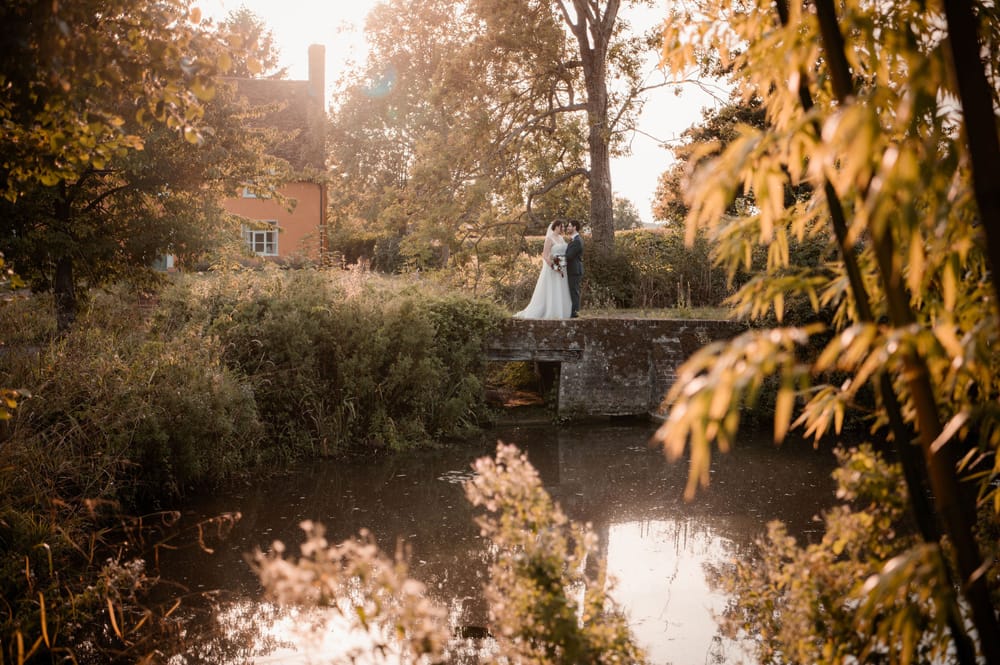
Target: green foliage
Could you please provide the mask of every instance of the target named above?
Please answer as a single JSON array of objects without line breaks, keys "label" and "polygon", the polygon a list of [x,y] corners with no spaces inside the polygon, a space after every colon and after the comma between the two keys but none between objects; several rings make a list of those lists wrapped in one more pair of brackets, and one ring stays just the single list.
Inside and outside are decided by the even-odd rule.
[{"label": "green foliage", "polygon": [[[21,2],[7,3],[0,18],[23,35],[0,54],[5,66],[0,108],[4,129],[0,153],[6,185],[0,200],[1,248],[35,291],[53,290],[60,331],[72,325],[79,295],[87,289],[127,280],[140,286],[156,281],[152,263],[163,254],[194,255],[220,244],[227,235],[234,238],[235,220],[223,212],[220,201],[264,173],[267,187],[285,176],[288,165],[262,157],[269,138],[245,125],[247,110],[238,104],[228,86],[216,85],[235,57],[244,61],[258,56],[257,43],[213,30],[185,0],[158,2],[96,2],[76,0],[47,5]],[[36,102],[45,99],[44,111]]]},{"label": "green foliage", "polygon": [[[780,383],[774,413],[775,438],[780,441],[790,427],[801,427],[814,438],[836,437],[851,411],[869,417],[873,442],[892,445],[905,466],[910,510],[925,544],[894,554],[847,550],[845,543],[874,548],[881,524],[877,502],[828,524],[828,540],[799,556],[776,531],[772,581],[784,575],[794,586],[807,566],[821,576],[796,602],[816,604],[817,614],[790,608],[779,662],[839,662],[843,654],[899,662],[934,662],[945,658],[941,626],[947,623],[958,662],[973,662],[963,624],[975,623],[977,644],[991,663],[1000,657],[996,618],[997,580],[982,575],[980,550],[993,546],[980,535],[993,532],[1000,510],[1000,447],[996,275],[983,250],[996,225],[975,198],[968,145],[997,139],[970,134],[969,117],[950,100],[960,99],[950,49],[959,41],[979,39],[981,74],[995,81],[998,70],[995,5],[976,3],[981,34],[950,35],[940,12],[898,1],[875,5],[817,3],[816,12],[793,3],[759,3],[735,14],[728,3],[709,0],[690,13],[680,7],[665,25],[664,62],[677,74],[698,65],[709,52],[728,65],[737,99],[762,101],[764,123],[736,125],[723,141],[693,147],[691,163],[699,164],[683,190],[689,238],[704,230],[716,243],[717,259],[730,272],[752,269],[757,255],[766,255],[760,271],[731,298],[736,310],[766,323],[785,321],[793,297],[801,303],[793,321],[813,324],[751,332],[698,354],[684,367],[670,397],[671,415],[656,436],[674,454],[689,450],[693,466],[689,493],[704,475],[714,440],[725,450],[732,443],[741,405],[771,375]],[[857,556],[887,564],[872,584],[858,588],[850,600],[825,595],[837,581],[818,572],[825,565],[839,578],[838,562]],[[746,627],[774,639],[775,628],[763,610]],[[819,260],[810,266],[798,263],[790,250],[797,241]],[[950,548],[946,565],[936,561],[943,526]],[[966,502],[962,480],[968,480],[981,510],[976,514]],[[792,644],[827,646],[818,653],[795,653]],[[734,211],[732,201],[748,193],[754,206]],[[962,589],[964,604],[952,599],[953,588]],[[850,566],[844,578],[863,574]]]},{"label": "green foliage", "polygon": [[[534,468],[515,447],[498,444],[496,459],[482,458],[475,463],[476,476],[465,485],[467,499],[487,512],[476,521],[496,549],[487,593],[497,646],[493,663],[571,664],[645,663],[645,655],[634,642],[624,615],[608,595],[612,589],[601,564],[592,563],[597,554],[596,537],[589,527],[570,522],[545,491]],[[330,608],[358,646],[345,653],[345,658],[370,657],[377,653],[398,654],[401,662],[447,662],[447,609],[425,597],[423,585],[409,577],[405,558],[399,550],[393,559],[379,552],[370,533],[333,545],[325,540],[323,527],[306,521],[302,526],[308,536],[298,559],[285,555],[285,544],[278,542],[270,553],[254,552],[253,565],[268,597],[288,606]],[[310,631],[328,630],[329,616],[307,626]]]},{"label": "green foliage", "polygon": [[364,285],[351,296],[321,273],[305,272],[290,274],[267,271],[262,274],[221,276],[213,285],[182,285],[180,294],[167,294],[156,324],[167,329],[189,321],[201,331],[219,338],[227,365],[248,381],[268,432],[269,455],[298,457],[307,454],[328,454],[350,446],[403,447],[462,432],[489,417],[481,394],[485,367],[481,351],[485,339],[500,318],[500,311],[488,303],[455,296],[437,296],[409,288],[396,293]]},{"label": "green foliage", "polygon": [[13,202],[34,185],[50,186],[74,181],[88,172],[103,170],[110,161],[144,146],[132,123],[161,123],[189,142],[203,139],[202,103],[212,98],[215,77],[228,69],[227,55],[201,25],[200,13],[184,0],[149,2],[76,0],[51,4],[15,0],[3,4],[0,20],[18,38],[6,41],[0,55],[2,88],[0,116],[4,128],[0,151],[3,156],[3,197]]},{"label": "green foliage", "polygon": [[856,658],[864,662],[934,663],[952,660],[947,621],[955,593],[948,587],[935,584],[934,579],[944,574],[942,554],[936,547],[920,543],[908,521],[907,493],[899,464],[889,464],[868,445],[859,449],[838,453],[840,467],[835,473],[839,498],[845,503],[824,513],[824,534],[817,542],[798,544],[777,521],[769,525],[767,538],[758,542],[759,555],[735,561],[731,570],[716,570],[713,576],[733,599],[724,614],[722,624],[728,635],[750,637],[761,665],[784,663],[839,663]]},{"label": "green foliage", "polygon": [[[366,23],[368,61],[345,75],[336,93],[335,116],[329,130],[330,161],[338,166],[330,194],[333,225],[376,233],[379,239],[399,239],[403,265],[424,270],[443,266],[469,235],[482,236],[509,224],[535,234],[557,215],[583,219],[599,211],[590,222],[601,246],[613,243],[613,201],[610,182],[610,158],[624,150],[621,127],[628,127],[637,107],[645,42],[627,29],[616,2],[573,3],[578,20],[573,21],[553,3],[428,0],[392,0],[375,7]],[[627,207],[618,206],[627,225],[633,222]],[[397,271],[398,264],[377,262],[382,269]]]},{"label": "green foliage", "polygon": [[617,252],[627,257],[634,275],[633,298],[632,306],[645,308],[673,306],[686,307],[715,306],[721,304],[733,291],[724,270],[713,265],[711,245],[704,234],[699,234],[691,245],[686,244],[683,229],[676,225],[665,225],[658,229],[642,230],[618,233],[616,243]]},{"label": "green foliage", "polygon": [[638,210],[634,203],[625,197],[615,196],[613,210],[614,227],[616,231],[621,230],[636,229],[642,227],[642,220]]},{"label": "green foliage", "polygon": [[501,652],[513,662],[536,663],[639,663],[645,661],[642,651],[633,641],[624,615],[611,601],[602,561],[595,572],[588,568],[588,558],[596,557],[596,535],[587,527],[569,521],[543,488],[536,471],[516,447],[498,444],[496,459],[482,458],[475,463],[476,476],[465,485],[468,501],[486,510],[486,514],[476,519],[484,535],[490,538],[497,549],[487,594]]},{"label": "green foliage", "polygon": [[613,307],[629,308],[635,305],[635,289],[637,285],[637,272],[626,253],[617,249],[613,252],[604,254],[591,253],[585,257],[584,295],[580,296],[586,301],[582,306]]},{"label": "green foliage", "polygon": [[176,497],[194,486],[205,486],[236,477],[257,462],[262,433],[255,404],[237,377],[222,364],[216,341],[187,334],[160,340],[147,336],[135,306],[106,296],[93,305],[84,326],[60,338],[42,350],[36,361],[21,364],[22,379],[35,397],[22,405],[10,431],[12,445],[41,452],[19,471],[52,484],[49,495],[115,501],[129,506]]},{"label": "green foliage", "polygon": [[[143,563],[156,555],[151,549],[156,530],[171,526],[177,516],[167,513],[131,518],[139,506],[171,501],[193,487],[209,487],[240,476],[254,463],[262,432],[251,396],[221,363],[215,342],[191,336],[156,339],[148,338],[133,296],[126,301],[109,294],[94,298],[80,327],[57,339],[24,338],[0,358],[0,372],[31,388],[31,397],[20,404],[0,443],[0,594],[6,601],[0,619],[0,661],[16,662],[85,656],[79,647],[84,644],[95,661],[106,661],[116,654],[143,655],[147,639],[168,629],[164,608],[143,607],[138,600],[155,582]],[[31,297],[13,304],[26,321],[48,319],[42,331],[54,328],[48,300]]]},{"label": "green foliage", "polygon": [[[690,208],[683,198],[691,177],[698,166],[708,159],[717,156],[728,145],[739,137],[741,127],[765,128],[766,116],[759,97],[746,100],[734,95],[725,106],[702,110],[702,121],[684,131],[681,136],[682,142],[670,148],[675,160],[670,169],[662,174],[659,178],[652,208],[655,219],[671,224],[680,224],[687,214]],[[728,214],[744,214],[753,209],[755,202],[753,190],[736,193],[728,208]],[[796,192],[789,187],[785,197],[796,197]]]},{"label": "green foliage", "polygon": [[[142,607],[143,597],[153,582],[141,563],[156,554],[146,550],[149,525],[171,525],[177,516],[161,515],[147,521],[125,517],[143,506],[165,504],[192,490],[208,488],[306,456],[367,447],[402,448],[464,432],[490,416],[484,402],[482,343],[502,315],[491,303],[380,280],[374,275],[275,270],[191,277],[162,292],[153,314],[137,306],[135,294],[97,294],[77,327],[52,341],[26,335],[18,341],[40,343],[40,347],[0,355],[0,372],[29,387],[33,396],[19,405],[0,445],[0,590],[9,610],[0,616],[0,654],[18,663],[18,639],[34,657],[76,656],[75,645],[92,644],[98,660],[113,651],[135,660],[156,650],[157,639],[169,637],[170,607]],[[40,318],[48,299],[28,299],[16,311]],[[420,633],[421,649],[433,635]],[[423,602],[413,593],[411,610]]]}]

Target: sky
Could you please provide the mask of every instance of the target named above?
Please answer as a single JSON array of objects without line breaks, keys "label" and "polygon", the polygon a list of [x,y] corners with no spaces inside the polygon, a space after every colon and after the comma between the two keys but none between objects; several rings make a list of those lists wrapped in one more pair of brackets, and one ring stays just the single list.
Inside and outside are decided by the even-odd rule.
[{"label": "sky", "polygon": [[[200,7],[204,14],[217,20],[224,18],[230,12],[245,6],[261,18],[272,32],[280,52],[280,66],[287,67],[289,79],[307,79],[307,51],[310,44],[323,44],[326,49],[326,79],[329,87],[349,60],[364,61],[364,41],[361,35],[364,17],[379,0],[201,0]],[[644,222],[652,222],[651,204],[659,175],[670,166],[672,157],[660,142],[675,139],[688,127],[700,120],[702,108],[715,103],[710,95],[692,86],[681,87],[679,96],[675,85],[651,91],[639,120],[638,130],[628,139],[632,155],[612,160],[612,183],[615,195],[632,200]],[[656,25],[667,12],[659,1],[656,8],[628,9],[633,26],[644,29]],[[663,80],[663,74],[658,71],[652,58],[647,68],[650,73],[647,80],[651,83]]]}]

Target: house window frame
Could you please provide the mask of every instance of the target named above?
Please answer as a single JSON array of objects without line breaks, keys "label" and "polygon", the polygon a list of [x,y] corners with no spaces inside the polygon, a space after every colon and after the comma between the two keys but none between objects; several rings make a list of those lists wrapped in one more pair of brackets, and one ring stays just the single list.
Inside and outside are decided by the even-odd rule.
[{"label": "house window frame", "polygon": [[242,236],[247,246],[254,255],[261,256],[279,256],[279,226],[277,220],[254,220],[253,224],[242,224]]}]

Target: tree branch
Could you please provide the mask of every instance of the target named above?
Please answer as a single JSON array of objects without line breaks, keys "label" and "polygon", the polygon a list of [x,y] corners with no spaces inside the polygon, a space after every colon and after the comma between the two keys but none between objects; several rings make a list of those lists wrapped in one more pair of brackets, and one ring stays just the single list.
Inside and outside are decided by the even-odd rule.
[{"label": "tree branch", "polygon": [[532,209],[532,206],[534,198],[541,196],[550,191],[555,187],[566,181],[579,176],[589,177],[590,173],[588,169],[580,167],[564,173],[551,180],[540,188],[530,191],[526,203],[526,212],[529,218],[533,221],[537,221]]},{"label": "tree branch", "polygon": [[[988,663],[1000,665],[1000,633],[984,576],[979,573],[982,562],[969,517],[961,504],[961,494],[956,475],[956,456],[953,444],[935,452],[934,442],[943,431],[926,360],[918,353],[912,350],[903,357],[906,382],[910,390],[917,422],[917,437],[923,451],[929,479],[935,502],[943,518],[945,528],[952,542],[962,579],[961,587],[972,610],[972,618],[978,634],[980,646]],[[894,256],[895,248],[890,229],[873,229],[869,224],[875,255],[884,286],[890,319],[895,327],[904,328],[916,321],[904,283]],[[855,90],[833,0],[814,0],[820,25],[821,38],[831,72],[836,98],[841,105],[847,105]],[[974,656],[963,643],[966,637],[957,622],[949,621],[960,659],[964,660]],[[834,188],[828,180],[825,186],[829,193]],[[900,447],[908,446],[908,441],[896,441]],[[971,66],[981,67],[977,56]]]},{"label": "tree branch", "polygon": [[587,111],[587,106],[584,102],[574,104],[551,108],[530,118],[530,119],[518,126],[510,129],[498,146],[500,150],[505,149],[509,143],[521,135],[530,128],[539,124],[545,119],[561,113],[565,113],[581,111]]}]

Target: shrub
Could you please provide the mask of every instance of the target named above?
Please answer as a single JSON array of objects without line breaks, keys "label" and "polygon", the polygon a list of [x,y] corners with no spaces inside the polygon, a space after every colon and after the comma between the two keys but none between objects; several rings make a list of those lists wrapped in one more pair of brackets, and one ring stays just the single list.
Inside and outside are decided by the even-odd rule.
[{"label": "shrub", "polygon": [[593,253],[585,258],[585,275],[582,287],[585,295],[581,295],[586,307],[603,308],[629,308],[635,305],[636,271],[627,254],[616,250],[613,254],[603,255]]},{"label": "shrub", "polygon": [[177,288],[189,293],[165,296],[159,328],[166,331],[184,322],[219,338],[227,365],[248,381],[268,434],[266,456],[281,459],[336,452],[347,448],[365,446],[398,448],[461,432],[487,418],[482,385],[486,369],[482,355],[483,341],[503,313],[493,304],[464,297],[438,295],[430,285],[382,288],[378,277],[345,286],[340,280],[354,279],[350,273],[305,273],[281,275],[274,272],[248,276],[224,276],[210,286],[196,280]]},{"label": "shrub", "polygon": [[223,366],[214,341],[191,334],[161,341],[146,339],[135,307],[124,306],[117,308],[116,325],[91,326],[108,308],[99,309],[80,321],[72,331],[42,351],[32,376],[21,377],[34,396],[18,408],[10,437],[40,451],[36,461],[44,466],[30,470],[52,483],[52,496],[77,496],[118,501],[128,505],[180,495],[186,488],[213,484],[239,474],[255,462],[262,431],[252,399],[236,377]]},{"label": "shrub", "polygon": [[[756,659],[762,663],[916,662],[921,663],[951,662],[956,658],[948,623],[955,590],[948,585],[935,585],[931,579],[944,573],[941,549],[918,540],[909,521],[907,492],[900,465],[889,463],[869,445],[838,453],[837,496],[845,503],[823,513],[823,534],[818,542],[798,544],[779,521],[770,523],[767,536],[757,543],[758,554],[713,571],[713,578],[734,600],[721,618],[726,635],[753,634]],[[995,550],[995,544],[984,538],[987,551]],[[890,630],[895,632],[896,639],[885,639]],[[897,586],[902,578],[907,581],[902,590]]]},{"label": "shrub", "polygon": [[[148,631],[163,629],[169,615],[141,608],[138,596],[152,581],[144,570],[146,521],[124,517],[145,506],[171,501],[192,487],[206,487],[298,457],[361,446],[399,448],[458,433],[488,417],[482,384],[486,369],[482,343],[503,313],[492,303],[438,293],[427,284],[385,289],[381,278],[356,271],[325,273],[271,269],[180,278],[159,296],[160,307],[151,316],[129,295],[97,295],[69,333],[41,348],[37,356],[0,354],[0,371],[34,394],[19,407],[0,449],[0,590],[7,610],[0,618],[0,658],[18,659],[16,640],[40,647],[34,658],[69,652],[65,644],[85,645],[95,663],[114,651],[127,661],[150,645]],[[101,613],[111,610],[119,623],[107,628]],[[53,630],[53,640],[42,649],[46,630]]]},{"label": "shrub", "polygon": [[[492,543],[492,558],[487,595],[497,652],[489,654],[494,662],[612,664],[646,662],[646,656],[635,641],[623,611],[612,600],[613,585],[598,558],[597,538],[590,526],[571,522],[542,486],[536,471],[516,447],[498,444],[496,458],[480,458],[475,464],[476,476],[464,485],[467,500],[484,511],[476,522]],[[410,577],[406,558],[398,551],[393,559],[379,550],[372,534],[364,531],[357,538],[331,544],[321,524],[302,522],[306,537],[298,557],[286,553],[285,544],[278,542],[270,553],[254,552],[252,564],[268,597],[280,604],[301,609],[324,608],[329,611],[299,625],[314,635],[329,630],[332,621],[359,638],[341,648],[343,660],[368,660],[379,654],[407,662],[447,662],[449,636],[447,607],[424,596],[424,585]]]}]

